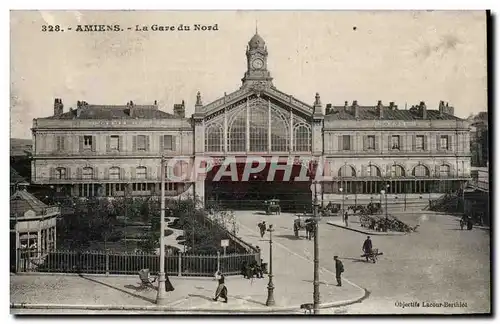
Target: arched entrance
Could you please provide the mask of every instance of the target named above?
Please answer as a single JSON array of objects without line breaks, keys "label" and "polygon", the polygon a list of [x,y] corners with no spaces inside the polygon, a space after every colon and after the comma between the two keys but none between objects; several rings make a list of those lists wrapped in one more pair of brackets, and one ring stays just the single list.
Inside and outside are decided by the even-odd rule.
[{"label": "arched entrance", "polygon": [[279,199],[282,211],[301,212],[305,209],[310,211],[312,202],[312,195],[310,191],[310,181],[303,179],[309,177],[309,172],[305,170],[302,171],[302,175],[307,174],[307,177],[298,178],[304,166],[298,165],[290,166],[291,170],[289,178],[285,176],[286,174],[285,170],[276,170],[272,181],[268,181],[269,171],[271,163],[267,163],[263,170],[258,172],[250,173],[247,180],[243,179],[246,163],[236,163],[233,165],[224,166],[227,174],[229,174],[228,170],[236,169],[237,179],[233,178],[228,175],[216,177],[216,176],[222,166],[215,166],[208,173],[205,182],[205,198],[207,204],[214,203],[225,208],[245,210],[264,210],[264,201],[271,199]]}]

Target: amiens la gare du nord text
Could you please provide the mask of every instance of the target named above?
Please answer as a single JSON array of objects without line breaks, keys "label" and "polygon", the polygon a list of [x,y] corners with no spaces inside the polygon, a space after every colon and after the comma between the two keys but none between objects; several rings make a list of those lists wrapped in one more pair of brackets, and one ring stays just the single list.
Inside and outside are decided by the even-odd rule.
[{"label": "amiens la gare du nord text", "polygon": [[106,32],[130,30],[139,32],[156,31],[218,31],[219,27],[217,23],[215,24],[196,24],[188,25],[190,24],[167,25],[154,24],[150,25],[136,25],[133,27],[127,27],[125,28],[118,24],[114,25],[77,25],[74,31],[81,32]]}]

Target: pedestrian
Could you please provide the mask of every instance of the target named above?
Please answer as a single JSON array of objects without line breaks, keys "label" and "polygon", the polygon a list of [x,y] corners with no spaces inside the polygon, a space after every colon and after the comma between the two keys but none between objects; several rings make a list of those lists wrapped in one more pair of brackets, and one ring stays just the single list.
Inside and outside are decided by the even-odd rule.
[{"label": "pedestrian", "polygon": [[342,286],[341,277],[341,275],[344,271],[343,263],[338,259],[338,256],[334,256],[335,266],[336,274],[337,286]]},{"label": "pedestrian", "polygon": [[262,221],[264,222],[258,224],[258,226],[260,230],[261,239],[262,238],[263,238],[265,234],[266,228],[267,227],[265,221]]},{"label": "pedestrian", "polygon": [[367,262],[369,258],[369,257],[372,253],[372,242],[369,235],[367,238],[364,242],[362,248],[363,251],[365,255],[366,259]]},{"label": "pedestrian", "polygon": [[345,226],[348,227],[348,212],[346,211],[344,216]]},{"label": "pedestrian", "polygon": [[167,274],[165,274],[165,291],[168,292],[174,291],[175,289],[169,279],[169,278]]},{"label": "pedestrian", "polygon": [[215,297],[212,299],[215,301],[217,301],[219,297],[225,298],[224,303],[227,303],[228,301],[227,292],[227,288],[225,285],[225,277],[219,271],[217,272],[216,273],[216,280],[218,280],[218,286],[215,293]]},{"label": "pedestrian", "polygon": [[471,217],[469,215],[467,218],[467,230],[472,230],[473,226],[473,222]]},{"label": "pedestrian", "polygon": [[465,220],[467,220],[467,216],[464,215],[460,221],[460,226],[461,230],[463,230],[465,225],[466,225],[467,221]]}]

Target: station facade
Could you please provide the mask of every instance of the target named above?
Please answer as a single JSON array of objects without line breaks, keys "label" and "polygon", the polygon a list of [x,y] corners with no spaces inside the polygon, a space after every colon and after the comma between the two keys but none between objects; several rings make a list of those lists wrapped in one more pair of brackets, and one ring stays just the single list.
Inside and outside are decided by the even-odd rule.
[{"label": "station facade", "polygon": [[[54,186],[61,195],[87,196],[159,196],[161,158],[192,161],[205,157],[214,161],[210,172],[202,179],[189,177],[181,181],[166,181],[167,196],[180,198],[194,195],[204,202],[216,200],[223,204],[244,208],[259,205],[265,200],[273,198],[280,199],[284,208],[295,209],[310,205],[314,194],[323,203],[365,204],[382,199],[383,194],[392,202],[421,203],[436,199],[448,192],[460,190],[470,177],[470,124],[454,115],[454,109],[442,101],[436,109],[428,109],[424,101],[407,109],[400,109],[392,102],[387,105],[380,102],[372,106],[360,106],[356,100],[337,106],[330,104],[323,105],[319,93],[311,95],[311,105],[277,89],[267,67],[268,52],[265,40],[256,33],[249,42],[246,51],[247,68],[239,88],[208,104],[204,104],[201,93],[197,93],[193,116],[185,117],[185,103],[175,104],[172,114],[159,110],[156,102],[151,105],[137,105],[132,102],[115,106],[96,105],[78,102],[76,108],[66,112],[61,99],[55,99],[53,116],[35,119],[33,123],[33,146],[32,183]],[[218,169],[226,166],[224,161],[235,161],[238,174],[243,175],[249,157],[265,158],[267,165],[251,174],[247,182],[227,176],[215,178]],[[318,190],[311,192],[311,182],[319,168],[328,171],[328,177],[319,178]],[[276,169],[276,159],[287,161],[291,171],[274,170],[273,181],[268,181],[270,169]],[[307,175],[308,181],[293,181],[302,173]]]}]

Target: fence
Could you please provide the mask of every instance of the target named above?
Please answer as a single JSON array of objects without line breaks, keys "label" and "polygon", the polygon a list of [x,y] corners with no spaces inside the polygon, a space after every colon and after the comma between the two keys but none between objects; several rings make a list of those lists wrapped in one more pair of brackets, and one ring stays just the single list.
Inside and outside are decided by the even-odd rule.
[{"label": "fence", "polygon": [[[18,249],[16,265],[16,273],[43,273],[71,273],[94,274],[118,274],[122,275],[131,274],[137,274],[139,270],[146,268],[155,273],[159,273],[159,256],[153,254],[135,253],[117,253],[101,251],[87,251],[83,252],[73,251],[61,251],[43,252],[31,249]],[[212,255],[195,255],[182,253],[165,256],[165,273],[171,276],[197,276],[202,277],[213,276],[218,269],[225,275],[236,275],[241,273],[241,266],[244,261],[249,263],[254,260],[260,263],[260,251],[246,254]]]},{"label": "fence", "polygon": [[475,179],[474,179],[469,182],[469,184],[470,186],[484,191],[489,191],[489,181],[483,181]]}]

